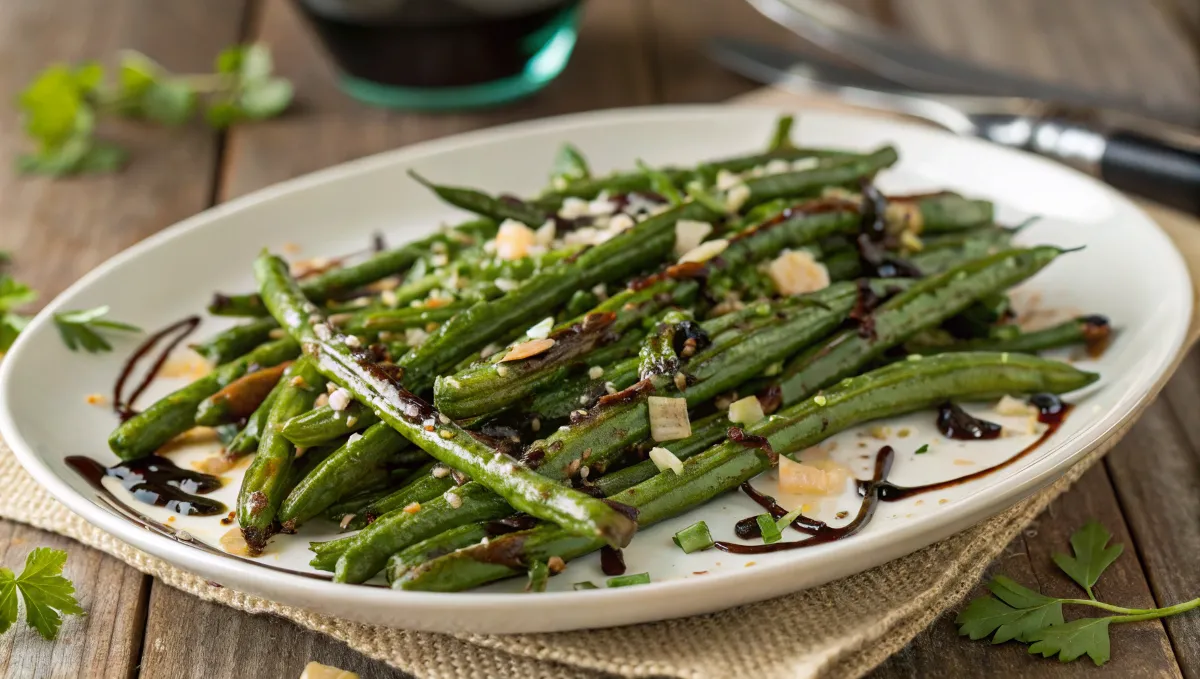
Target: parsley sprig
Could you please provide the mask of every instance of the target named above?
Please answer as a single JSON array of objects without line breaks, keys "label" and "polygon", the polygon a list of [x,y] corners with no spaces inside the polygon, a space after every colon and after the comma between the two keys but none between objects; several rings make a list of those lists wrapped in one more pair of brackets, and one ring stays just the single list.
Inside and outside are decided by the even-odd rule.
[{"label": "parsley sprig", "polygon": [[[1109,625],[1168,617],[1200,607],[1200,598],[1167,607],[1147,609],[1126,608],[1096,600],[1092,590],[1102,574],[1123,552],[1122,544],[1109,545],[1112,535],[1097,521],[1089,521],[1083,528],[1075,532],[1070,539],[1074,556],[1057,554],[1053,557],[1056,564],[1087,593],[1088,599],[1047,597],[1004,576],[994,577],[987,586],[992,595],[974,599],[958,616],[959,633],[975,640],[991,637],[992,643],[1001,643],[1012,640],[1030,644],[1028,652],[1069,662],[1086,655],[1098,666],[1110,660]],[[1065,622],[1062,609],[1063,604],[1087,606],[1116,614],[1102,617],[1087,617]]]},{"label": "parsley sprig", "polygon": [[112,347],[102,334],[102,331],[141,332],[140,328],[132,325],[102,318],[110,311],[107,305],[84,310],[54,313],[54,322],[64,342],[71,351],[76,351],[81,348],[90,353],[97,353],[111,351]]},{"label": "parsley sprig", "polygon": [[67,558],[67,552],[48,548],[38,548],[31,552],[26,559],[24,570],[18,577],[8,568],[0,568],[0,635],[5,632],[18,620],[18,593],[25,608],[25,618],[28,625],[34,628],[47,640],[55,640],[62,623],[61,615],[79,615],[84,613],[74,595],[74,585],[61,574]]},{"label": "parsley sprig", "polygon": [[273,64],[269,50],[261,44],[229,47],[216,58],[215,73],[189,75],[173,74],[144,54],[133,51],[122,52],[114,78],[107,78],[103,67],[94,61],[75,66],[56,64],[44,69],[17,97],[25,131],[37,147],[34,152],[20,156],[17,165],[20,171],[54,176],[113,171],[124,165],[127,155],[123,148],[96,138],[96,125],[106,116],[130,118],[171,126],[179,125],[193,118],[202,107],[206,121],[219,129],[241,121],[268,119],[284,111],[294,97],[291,82],[272,76]]},{"label": "parsley sprig", "polygon": [[[37,293],[28,286],[13,279],[7,275],[0,272],[0,354],[6,352],[11,346],[19,333],[23,330],[30,320],[28,316],[17,313],[16,309],[37,300]],[[8,254],[0,251],[0,266],[8,262],[9,258]]]}]

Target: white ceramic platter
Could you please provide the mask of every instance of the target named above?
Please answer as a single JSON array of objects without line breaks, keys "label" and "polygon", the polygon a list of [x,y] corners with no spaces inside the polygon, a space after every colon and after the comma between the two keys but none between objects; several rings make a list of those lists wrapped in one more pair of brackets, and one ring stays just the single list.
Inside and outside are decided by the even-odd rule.
[{"label": "white ceramic platter", "polygon": [[[1091,179],[1036,157],[914,126],[841,114],[800,112],[797,133],[800,144],[866,150],[887,142],[899,147],[902,162],[879,178],[884,190],[908,192],[946,188],[997,201],[1006,224],[1039,214],[1043,218],[1019,235],[1019,242],[1080,246],[1025,285],[1018,299],[1066,313],[1106,313],[1119,332],[1102,359],[1079,364],[1103,374],[1100,383],[1070,398],[1079,407],[1048,443],[1010,467],[974,482],[899,503],[885,504],[865,530],[850,539],[810,548],[749,558],[711,550],[686,556],[671,543],[673,533],[704,518],[719,539],[731,539],[734,521],[758,512],[755,504],[733,492],[695,511],[641,532],[625,554],[630,573],[649,572],[654,582],[648,586],[573,592],[571,582],[604,579],[595,556],[573,562],[544,595],[521,594],[521,582],[500,583],[482,591],[457,594],[425,594],[337,584],[276,569],[310,573],[306,541],[336,535],[336,526],[315,522],[295,536],[278,536],[258,561],[205,552],[115,515],[62,460],[78,453],[114,463],[105,439],[117,421],[109,409],[84,402],[88,393],[108,394],[125,357],[138,340],[122,339],[110,355],[71,354],[57,337],[49,315],[56,310],[111,305],[113,317],[153,330],[203,309],[213,291],[239,292],[253,287],[250,263],[261,247],[299,246],[302,257],[357,251],[378,230],[395,243],[418,237],[438,223],[459,218],[405,175],[411,167],[436,180],[524,194],[541,189],[558,144],[570,139],[602,170],[630,167],[635,160],[684,164],[761,149],[777,111],[704,106],[614,110],[525,123],[448,138],[352,162],[270,188],[193,217],[114,257],[61,295],[29,326],[0,368],[0,431],[26,468],[57,498],[95,525],[132,545],[226,586],[321,612],[362,621],[435,631],[490,633],[551,631],[626,624],[708,612],[825,583],[900,557],[997,513],[1050,482],[1124,420],[1162,374],[1181,345],[1191,309],[1190,287],[1183,262],[1165,235],[1123,196]],[[1016,453],[1036,436],[1014,436],[979,445],[941,440],[927,411],[888,424],[898,456],[891,480],[904,485],[944,480],[984,468]],[[868,459],[883,442],[855,430],[839,435],[831,455],[868,477]],[[229,529],[214,518],[187,517],[170,524],[211,545]],[[846,497],[813,504],[810,513],[839,525],[838,511],[854,512],[856,501],[848,487]],[[236,469],[215,497],[232,506],[242,469]],[[212,452],[212,447],[196,446],[171,454],[183,466]],[[143,403],[183,384],[182,379],[161,379]],[[226,320],[205,319],[200,337],[226,327]],[[165,522],[166,512],[139,504],[149,516]],[[755,483],[767,493],[775,488],[770,474]],[[785,507],[800,500],[780,496]],[[930,453],[913,454],[925,442]]]}]

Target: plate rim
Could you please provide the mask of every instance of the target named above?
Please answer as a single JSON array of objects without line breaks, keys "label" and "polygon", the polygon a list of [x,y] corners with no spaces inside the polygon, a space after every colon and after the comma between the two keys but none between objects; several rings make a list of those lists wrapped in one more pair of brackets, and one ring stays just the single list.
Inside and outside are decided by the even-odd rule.
[{"label": "plate rim", "polygon": [[[1165,282],[1183,312],[1180,328],[1164,353],[1123,392],[1106,415],[1051,447],[1047,455],[1005,480],[1005,487],[956,501],[957,512],[940,512],[918,523],[902,525],[874,537],[840,543],[834,556],[815,556],[820,562],[843,558],[864,564],[840,579],[926,547],[988,517],[999,514],[1054,481],[1087,454],[1101,446],[1144,407],[1181,351],[1192,312],[1193,286],[1181,253],[1155,220],[1123,194],[1096,179],[1043,158],[1010,149],[1003,149],[1089,182],[1119,208],[1145,220],[1173,256],[1169,266],[1176,280]],[[282,199],[310,187],[395,165],[411,164],[453,149],[550,130],[564,134],[574,128],[613,124],[629,119],[695,117],[753,112],[757,115],[791,113],[807,118],[845,119],[898,128],[941,141],[998,150],[996,145],[905,121],[798,106],[732,106],[723,103],[616,108],[541,118],[470,131],[390,150],[324,168],[259,189],[181,220],[113,255],[60,293],[38,313],[30,325],[32,330],[48,323],[51,313],[106,273],[182,235],[259,204]],[[422,610],[453,609],[458,620],[482,609],[499,610],[519,604],[527,625],[504,631],[485,625],[489,633],[557,631],[638,623],[680,617],[789,594],[821,584],[816,582],[799,588],[785,586],[765,594],[761,586],[748,598],[721,592],[737,588],[741,580],[779,581],[811,565],[809,561],[783,560],[754,567],[752,575],[723,574],[717,577],[657,582],[653,588],[619,588],[580,592],[550,592],[535,597],[508,593],[431,593],[387,589],[387,601],[410,609],[404,617],[410,620]],[[53,472],[21,436],[9,405],[10,378],[33,332],[20,336],[0,366],[0,433],[21,464],[42,487],[84,520],[112,536],[196,576],[193,562],[227,582],[236,582],[244,592],[325,614],[318,602],[329,602],[348,613],[363,605],[379,606],[380,588],[353,587],[292,573],[272,572],[269,579],[257,578],[268,571],[252,561],[207,554],[163,535],[141,529],[102,509]],[[540,626],[536,622],[566,603],[596,611],[599,624]],[[628,610],[636,600],[641,610],[656,609],[655,602],[671,602],[672,614],[612,615],[612,611]],[[482,631],[480,627],[435,624],[405,627],[433,631]],[[1094,442],[1064,456],[1061,451],[1086,437]],[[356,619],[395,625],[372,615]],[[680,594],[692,598],[691,607],[678,604]]]}]

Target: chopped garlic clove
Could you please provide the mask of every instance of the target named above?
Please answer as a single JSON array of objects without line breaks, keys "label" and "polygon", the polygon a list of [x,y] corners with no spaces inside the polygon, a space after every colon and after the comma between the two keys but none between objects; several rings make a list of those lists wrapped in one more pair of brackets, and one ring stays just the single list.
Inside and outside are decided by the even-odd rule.
[{"label": "chopped garlic clove", "polygon": [[768,265],[768,273],[779,293],[788,296],[814,292],[830,286],[829,273],[825,266],[815,260],[811,253],[804,251],[784,251]]},{"label": "chopped garlic clove", "polygon": [[693,220],[678,220],[675,226],[675,255],[681,256],[690,252],[698,247],[714,229],[710,223]]},{"label": "chopped garlic clove", "polygon": [[716,239],[701,244],[680,257],[679,263],[694,262],[705,262],[715,257],[725,250],[729,246],[729,241],[724,239]]},{"label": "chopped garlic clove", "polygon": [[729,408],[729,420],[735,423],[751,425],[761,420],[765,417],[761,404],[756,396],[752,395],[733,402]]},{"label": "chopped garlic clove", "polygon": [[677,474],[681,474],[683,470],[683,464],[681,460],[668,449],[661,447],[653,447],[649,452],[649,457],[660,471],[664,471],[670,469]]},{"label": "chopped garlic clove", "polygon": [[690,421],[688,417],[686,400],[682,398],[672,398],[651,396],[648,400],[648,407],[652,438],[656,441],[664,441],[682,439],[691,435]]}]

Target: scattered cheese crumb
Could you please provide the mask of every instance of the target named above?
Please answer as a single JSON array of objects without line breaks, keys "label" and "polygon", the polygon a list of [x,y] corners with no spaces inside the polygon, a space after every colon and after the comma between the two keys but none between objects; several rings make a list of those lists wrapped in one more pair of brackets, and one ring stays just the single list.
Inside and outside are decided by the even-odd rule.
[{"label": "scattered cheese crumb", "polygon": [[588,377],[593,380],[601,378],[604,374],[604,368],[601,366],[592,366],[588,372]]},{"label": "scattered cheese crumb", "polygon": [[517,260],[527,255],[529,247],[535,244],[536,240],[535,233],[525,225],[514,220],[507,219],[501,224],[495,240],[496,246],[496,255],[500,258],[506,260]]},{"label": "scattered cheese crumb", "polygon": [[728,417],[731,422],[748,425],[751,425],[761,420],[765,417],[761,404],[756,396],[752,395],[733,402],[729,406],[729,412]]},{"label": "scattered cheese crumb", "polygon": [[329,406],[334,410],[340,412],[345,410],[351,402],[351,395],[349,391],[343,388],[339,388],[329,396]]},{"label": "scattered cheese crumb", "polygon": [[712,225],[706,222],[691,220],[678,220],[675,226],[675,255],[681,256],[698,247],[713,230]]},{"label": "scattered cheese crumb", "polygon": [[547,317],[531,327],[526,331],[526,335],[531,339],[546,339],[549,335],[553,327],[554,321],[553,317]]},{"label": "scattered cheese crumb", "polygon": [[743,183],[739,183],[728,190],[725,197],[725,203],[726,209],[730,212],[737,212],[750,197],[751,192],[748,186]]},{"label": "scattered cheese crumb", "polygon": [[1008,395],[1004,395],[995,406],[995,412],[1001,415],[1010,416],[1038,416],[1038,409],[1022,400]]},{"label": "scattered cheese crumb", "polygon": [[504,292],[508,292],[517,288],[519,284],[517,282],[510,279],[502,278],[496,278],[493,282],[500,291]]},{"label": "scattered cheese crumb", "polygon": [[347,440],[347,444],[352,444],[363,438],[363,434],[357,432],[350,435]]},{"label": "scattered cheese crumb", "polygon": [[647,399],[652,438],[656,441],[665,441],[685,438],[691,435],[690,421],[688,417],[686,400],[682,398],[671,398],[651,396]]},{"label": "scattered cheese crumb", "polygon": [[361,342],[357,336],[353,335],[346,335],[344,341],[345,345],[351,348],[357,348],[361,347]]},{"label": "scattered cheese crumb", "polygon": [[450,469],[444,466],[438,465],[433,468],[431,473],[434,478],[443,478],[450,474]]},{"label": "scattered cheese crumb", "polygon": [[448,503],[453,509],[457,509],[461,507],[463,502],[459,495],[451,491],[447,491],[444,496]]},{"label": "scattered cheese crumb", "polygon": [[786,296],[795,295],[818,291],[831,285],[828,271],[824,265],[816,261],[812,254],[806,251],[784,251],[767,266],[768,274],[779,293]]},{"label": "scattered cheese crumb", "polygon": [[562,217],[566,219],[576,219],[588,215],[588,201],[572,196],[564,199],[558,213]]},{"label": "scattered cheese crumb", "polygon": [[716,178],[716,188],[721,191],[726,191],[742,183],[740,178],[735,174],[727,170],[723,169],[718,171]]}]

